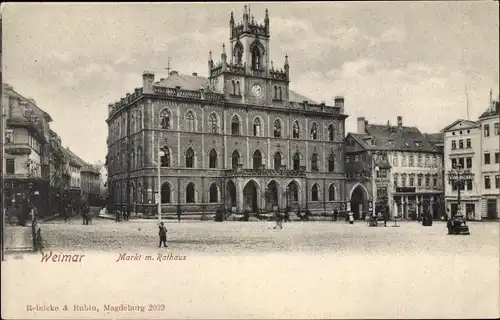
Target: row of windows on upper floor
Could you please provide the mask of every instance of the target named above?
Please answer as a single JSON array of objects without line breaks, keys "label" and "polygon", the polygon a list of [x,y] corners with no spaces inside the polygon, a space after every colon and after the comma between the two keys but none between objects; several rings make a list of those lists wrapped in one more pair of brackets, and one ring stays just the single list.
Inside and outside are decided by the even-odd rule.
[{"label": "row of windows on upper floor", "polygon": [[[437,186],[438,188],[438,178],[434,175],[435,176],[427,175],[418,175],[417,178],[417,185],[415,185],[415,178],[411,176],[410,176],[408,180],[409,184],[407,185],[407,179],[406,175],[403,175],[393,174],[393,182],[394,186],[399,186],[406,187],[406,186],[412,187],[416,186],[419,187],[423,187],[425,183],[425,187],[429,188],[431,185],[431,181],[432,183],[432,187],[436,188]],[[401,176],[401,179],[398,178]]]},{"label": "row of windows on upper floor", "polygon": [[[198,121],[193,111],[189,110],[184,117],[184,131],[189,132],[198,132]],[[163,109],[160,113],[160,121],[159,125],[161,129],[168,130],[173,129],[171,112],[167,109]],[[264,120],[257,116],[252,121],[251,135],[257,137],[264,137]],[[219,116],[214,112],[209,115],[208,122],[210,133],[219,134],[221,133]],[[242,135],[242,120],[235,114],[231,119],[230,135]],[[273,123],[272,133],[272,137],[279,138],[285,137],[283,130],[283,120],[280,118],[276,118]],[[114,137],[113,141],[125,135],[125,129],[126,123],[124,117],[124,122],[121,128],[118,122],[111,126],[110,134]],[[313,121],[309,133],[309,139],[314,140],[318,140],[320,136],[319,124]],[[293,123],[291,136],[295,139],[303,138],[299,121],[295,120]],[[328,141],[335,141],[335,127],[331,122],[326,129],[326,137]],[[130,125],[132,132],[136,132],[142,128],[142,122],[136,127],[134,116],[131,116]]]},{"label": "row of windows on upper floor", "polygon": [[[466,191],[464,190],[470,191],[474,190],[473,186],[480,187],[471,179],[460,182],[453,181],[451,187],[452,187],[452,191],[456,191],[460,188],[461,191]],[[492,188],[491,177],[490,175],[486,175],[483,182],[484,184],[484,189],[490,189]],[[496,189],[500,189],[500,175],[495,175],[495,187]]]},{"label": "row of windows on upper floor", "polygon": [[[458,157],[460,158],[452,158],[451,161],[451,168],[456,169],[458,164],[460,168],[467,169],[471,169],[472,167],[472,157],[468,157],[464,158],[462,157]],[[491,153],[487,152],[489,153],[484,153],[484,164],[487,165],[492,164]],[[496,164],[500,164],[500,152],[496,152],[495,155],[494,163]]]},{"label": "row of windows on upper floor", "polygon": [[[489,124],[485,124],[484,123],[483,128],[484,137],[489,137],[490,135],[490,126]],[[498,122],[496,123],[494,123],[494,134],[495,136],[499,136],[500,134],[500,123]]]},{"label": "row of windows on upper floor", "polygon": [[[421,154],[414,155],[410,154],[400,154],[400,158],[395,152],[391,157],[393,166],[400,166],[404,167],[408,165],[410,167],[434,167],[440,165],[440,157],[436,156],[437,155],[432,156],[432,162],[430,156],[426,153],[425,157]],[[364,152],[362,155],[345,155],[345,162],[347,163],[363,161],[363,162],[367,160],[367,156]],[[373,159],[376,161],[387,161],[387,155],[383,154],[379,155],[375,154]]]},{"label": "row of windows on upper floor", "polygon": [[[132,149],[131,154],[124,154],[115,158],[110,158],[110,169],[112,168],[116,170],[125,167],[127,156],[130,160],[130,166],[132,170],[142,168],[143,166],[143,156],[142,149],[138,149],[136,154]],[[196,154],[192,148],[188,148],[185,153],[185,158],[184,167],[189,168],[196,168]],[[161,167],[171,167],[171,153],[168,147],[163,147],[160,159]],[[220,167],[219,160],[219,156],[216,150],[212,149],[209,153],[208,169],[215,169]],[[262,154],[259,150],[256,150],[252,156],[252,169],[259,169],[263,163]],[[317,153],[312,153],[310,160],[310,170],[313,172],[319,172],[320,167],[319,162],[319,157]],[[274,169],[281,168],[284,163],[281,152],[276,152],[273,157],[273,163]],[[335,172],[335,158],[333,154],[330,154],[327,158],[325,169],[329,172]],[[232,168],[236,168],[241,162],[241,158],[240,153],[235,149],[231,155],[231,164]],[[301,156],[297,151],[292,157],[292,170],[299,170],[301,165]]]}]

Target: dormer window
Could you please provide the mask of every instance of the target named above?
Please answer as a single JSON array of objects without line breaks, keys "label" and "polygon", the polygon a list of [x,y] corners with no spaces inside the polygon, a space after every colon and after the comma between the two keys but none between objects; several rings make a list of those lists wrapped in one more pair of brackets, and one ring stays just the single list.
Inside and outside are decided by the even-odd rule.
[{"label": "dormer window", "polygon": [[410,146],[408,142],[405,142],[405,146],[408,147]]}]

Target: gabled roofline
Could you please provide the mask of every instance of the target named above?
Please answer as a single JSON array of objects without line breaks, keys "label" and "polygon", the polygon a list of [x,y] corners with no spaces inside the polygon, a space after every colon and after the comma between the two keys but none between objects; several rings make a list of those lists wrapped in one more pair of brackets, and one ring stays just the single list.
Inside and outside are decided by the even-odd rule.
[{"label": "gabled roofline", "polygon": [[461,119],[457,119],[459,120],[456,120],[451,124],[447,126],[440,131],[442,133],[446,132],[448,129],[463,121],[469,122],[474,124],[477,128],[478,127],[480,126],[478,122],[470,120]]}]

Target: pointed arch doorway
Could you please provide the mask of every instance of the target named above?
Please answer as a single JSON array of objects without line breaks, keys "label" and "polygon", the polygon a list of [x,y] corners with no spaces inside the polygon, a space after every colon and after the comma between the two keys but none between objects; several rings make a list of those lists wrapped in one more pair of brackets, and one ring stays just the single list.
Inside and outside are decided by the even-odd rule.
[{"label": "pointed arch doorway", "polygon": [[244,200],[243,204],[244,208],[243,209],[253,213],[258,211],[258,186],[256,182],[252,180],[246,184],[246,185],[243,190],[243,200]]}]

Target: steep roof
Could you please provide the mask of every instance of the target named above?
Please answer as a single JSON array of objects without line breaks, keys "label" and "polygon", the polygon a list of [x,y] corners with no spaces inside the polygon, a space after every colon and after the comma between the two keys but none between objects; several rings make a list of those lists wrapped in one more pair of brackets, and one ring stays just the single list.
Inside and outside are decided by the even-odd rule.
[{"label": "steep roof", "polygon": [[[433,141],[435,141],[436,136],[426,135],[422,134],[416,127],[383,125],[366,124],[366,134],[353,133],[349,133],[361,146],[367,150],[395,150],[413,152],[438,152],[439,150]],[[374,144],[371,143],[372,139],[374,140]]]},{"label": "steep roof", "polygon": [[[196,75],[197,76],[191,75],[180,74],[173,72],[168,76],[154,85],[159,86],[173,88],[179,86],[183,89],[188,90],[197,91],[202,88],[207,89],[209,83],[208,78]],[[295,102],[300,102],[307,101],[312,104],[316,104],[318,103],[302,95],[291,90],[289,90],[289,100]]]},{"label": "steep roof", "polygon": [[500,117],[500,100],[498,101],[494,101],[493,104],[494,104],[493,108],[489,108],[484,112],[480,115],[479,119],[482,119],[494,116]]},{"label": "steep roof", "polygon": [[88,172],[99,173],[99,170],[79,157],[68,148],[63,148],[64,151],[68,157],[71,162],[75,164],[80,166],[80,171],[83,172]]}]

